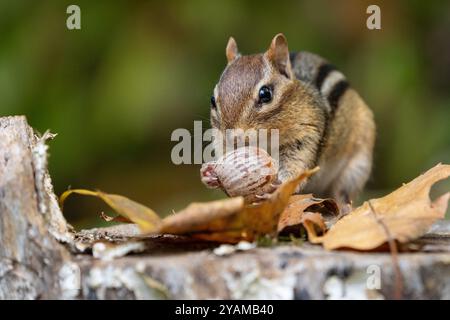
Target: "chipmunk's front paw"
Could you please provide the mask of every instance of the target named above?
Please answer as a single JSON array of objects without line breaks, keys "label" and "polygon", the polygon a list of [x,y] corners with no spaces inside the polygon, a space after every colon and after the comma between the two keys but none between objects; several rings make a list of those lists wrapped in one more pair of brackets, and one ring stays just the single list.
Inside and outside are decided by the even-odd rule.
[{"label": "chipmunk's front paw", "polygon": [[281,181],[277,179],[277,180],[269,184],[264,190],[264,192],[260,193],[255,195],[256,201],[255,199],[254,203],[258,203],[263,201],[268,200],[281,184],[282,183]]},{"label": "chipmunk's front paw", "polygon": [[216,163],[214,162],[210,162],[203,164],[200,170],[201,178],[202,183],[206,185],[208,188],[215,189],[220,187],[220,182],[215,172],[215,167]]}]

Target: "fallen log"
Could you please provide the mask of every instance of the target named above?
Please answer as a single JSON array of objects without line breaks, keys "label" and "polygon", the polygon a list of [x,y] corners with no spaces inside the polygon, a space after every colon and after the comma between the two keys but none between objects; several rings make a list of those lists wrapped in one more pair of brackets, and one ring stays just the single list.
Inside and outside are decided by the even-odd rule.
[{"label": "fallen log", "polygon": [[[214,249],[218,243],[197,241],[186,237],[166,235],[141,236],[136,226],[131,224],[75,232],[66,222],[58,205],[47,169],[47,149],[46,140],[52,138],[51,134],[38,135],[28,126],[25,117],[0,117],[0,299],[236,299],[318,299],[331,298],[388,299],[395,297],[395,268],[389,253],[381,252],[364,253],[348,251],[325,251],[322,247],[305,243],[297,244],[291,242],[239,251],[232,250],[225,255]],[[398,262],[403,280],[402,299],[450,299],[450,221],[442,221],[432,227],[428,234],[408,246],[409,251],[398,254]]]}]

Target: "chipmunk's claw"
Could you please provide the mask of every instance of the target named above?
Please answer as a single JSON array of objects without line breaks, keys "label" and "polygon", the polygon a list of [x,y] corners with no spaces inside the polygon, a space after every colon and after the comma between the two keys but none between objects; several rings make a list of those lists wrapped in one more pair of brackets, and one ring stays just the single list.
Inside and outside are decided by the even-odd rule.
[{"label": "chipmunk's claw", "polygon": [[267,193],[260,195],[256,194],[255,197],[261,200],[266,200],[270,198],[271,194],[272,193]]},{"label": "chipmunk's claw", "polygon": [[215,167],[214,163],[207,163],[202,166],[202,167],[200,171],[202,184],[203,182],[207,187],[212,189],[219,188],[220,186],[220,182],[216,174],[215,173]]}]

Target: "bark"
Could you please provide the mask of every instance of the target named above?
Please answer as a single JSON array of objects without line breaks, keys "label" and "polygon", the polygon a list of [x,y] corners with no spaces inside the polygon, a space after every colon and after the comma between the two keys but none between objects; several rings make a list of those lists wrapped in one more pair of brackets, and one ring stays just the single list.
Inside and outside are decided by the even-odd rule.
[{"label": "bark", "polygon": [[[52,135],[37,136],[27,124],[24,117],[7,117],[0,120],[0,299],[47,299],[56,298],[79,299],[194,299],[199,298],[266,299],[379,298],[394,298],[396,290],[395,267],[390,253],[363,253],[344,251],[329,252],[310,244],[282,244],[235,252],[222,256],[212,249],[219,244],[197,241],[182,236],[162,235],[142,237],[135,225],[122,225],[74,232],[67,224],[58,206],[47,169],[47,147],[45,143]],[[408,246],[409,252],[399,254],[398,261],[402,276],[402,298],[427,298],[450,299],[450,224],[445,220],[433,226],[429,234]]]},{"label": "bark", "polygon": [[71,258],[67,250],[58,240],[67,242],[70,238],[66,223],[57,205],[46,166],[46,146],[43,138],[38,138],[27,124],[24,117],[7,117],[0,119],[0,267],[0,299],[20,299],[55,298],[60,296],[61,289],[59,279],[60,274],[70,262]]}]

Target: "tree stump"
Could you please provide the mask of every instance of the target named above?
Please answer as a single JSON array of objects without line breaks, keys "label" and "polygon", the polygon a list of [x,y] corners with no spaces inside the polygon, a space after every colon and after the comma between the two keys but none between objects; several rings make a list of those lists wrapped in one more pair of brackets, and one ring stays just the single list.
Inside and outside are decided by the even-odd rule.
[{"label": "tree stump", "polygon": [[[213,252],[216,243],[196,241],[186,237],[167,235],[141,236],[136,226],[131,224],[74,232],[67,224],[58,205],[47,169],[47,141],[52,134],[36,135],[23,116],[0,118],[0,299],[232,299],[315,299],[332,298],[388,299],[396,297],[395,265],[389,253],[382,252],[362,253],[351,251],[325,251],[322,247],[309,244],[279,244],[265,248],[259,247],[222,256]],[[398,256],[402,285],[401,297],[407,299],[450,299],[450,221],[441,221],[433,227],[427,235],[414,242],[415,251],[403,252]]]}]

